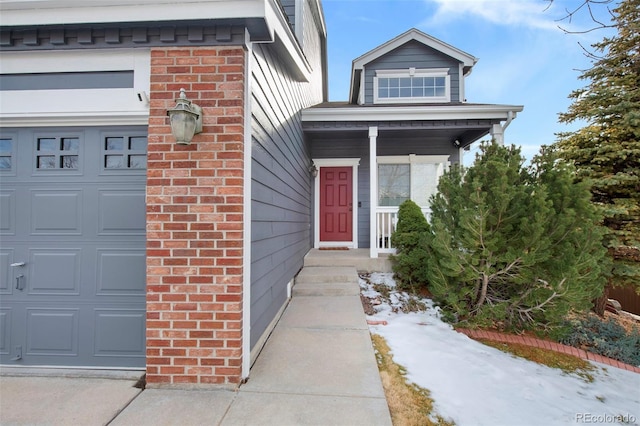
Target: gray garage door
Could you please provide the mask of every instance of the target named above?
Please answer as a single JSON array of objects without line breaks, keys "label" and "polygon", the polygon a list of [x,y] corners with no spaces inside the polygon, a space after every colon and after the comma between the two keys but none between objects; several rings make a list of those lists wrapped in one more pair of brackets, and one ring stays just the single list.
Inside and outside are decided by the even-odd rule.
[{"label": "gray garage door", "polygon": [[3,129],[0,137],[0,363],[6,365],[141,367],[145,365],[145,195],[147,139],[145,127],[67,128]]}]

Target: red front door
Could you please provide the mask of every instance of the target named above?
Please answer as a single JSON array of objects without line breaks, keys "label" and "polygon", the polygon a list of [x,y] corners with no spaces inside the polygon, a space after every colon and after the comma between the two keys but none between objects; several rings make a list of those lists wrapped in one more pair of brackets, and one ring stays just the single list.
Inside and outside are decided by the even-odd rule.
[{"label": "red front door", "polygon": [[333,242],[345,242],[352,241],[352,215],[353,203],[352,196],[353,192],[352,181],[352,167],[320,167],[320,241]]}]

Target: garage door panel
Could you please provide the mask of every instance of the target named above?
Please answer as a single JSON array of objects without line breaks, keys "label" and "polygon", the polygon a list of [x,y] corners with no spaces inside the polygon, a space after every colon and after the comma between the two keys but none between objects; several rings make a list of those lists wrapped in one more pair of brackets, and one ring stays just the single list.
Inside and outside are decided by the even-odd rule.
[{"label": "garage door panel", "polygon": [[[146,231],[145,187],[146,181],[146,128],[142,126],[18,129],[10,132],[0,129],[0,232],[2,239],[0,259],[0,364],[93,367],[145,367]],[[107,156],[121,156],[122,162],[107,161]],[[17,276],[22,276],[19,289],[15,289]],[[25,262],[24,266],[10,267],[15,262]]]},{"label": "garage door panel", "polygon": [[98,249],[98,260],[97,295],[137,295],[144,296],[146,289],[146,256],[144,248],[135,250],[127,247],[118,249]]},{"label": "garage door panel", "polygon": [[63,190],[47,189],[45,190],[36,190],[32,191],[32,204],[31,208],[32,214],[31,222],[32,226],[32,234],[82,235],[82,190]]},{"label": "garage door panel", "polygon": [[124,235],[128,234],[139,235],[145,235],[146,229],[145,191],[139,190],[138,191],[117,189],[110,190],[101,190],[99,193],[99,235]]},{"label": "garage door panel", "polygon": [[0,253],[0,294],[5,295],[9,295],[12,293],[13,285],[13,274],[12,267],[10,266],[13,261],[13,250],[9,249],[3,249]]},{"label": "garage door panel", "polygon": [[116,357],[125,356],[144,357],[145,351],[145,323],[146,315],[144,310],[95,309],[95,356],[106,357]]},{"label": "garage door panel", "polygon": [[27,278],[29,293],[36,295],[59,295],[63,294],[68,295],[79,295],[81,278],[80,268],[81,262],[81,248],[70,250],[32,250],[30,254],[30,272]]},{"label": "garage door panel", "polygon": [[11,235],[15,234],[16,206],[16,202],[15,191],[2,191],[0,194],[0,235]]},{"label": "garage door panel", "polygon": [[12,317],[12,313],[13,313],[11,308],[4,308],[0,310],[0,355],[10,355],[11,341]]},{"label": "garage door panel", "polygon": [[26,351],[27,355],[70,356],[78,357],[79,323],[79,309],[47,309],[27,308],[27,346]]}]

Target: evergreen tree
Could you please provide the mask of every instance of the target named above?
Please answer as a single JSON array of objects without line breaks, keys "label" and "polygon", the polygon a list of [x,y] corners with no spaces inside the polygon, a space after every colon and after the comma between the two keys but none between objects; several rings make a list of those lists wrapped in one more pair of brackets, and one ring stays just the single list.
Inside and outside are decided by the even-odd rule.
[{"label": "evergreen tree", "polygon": [[[578,131],[561,134],[558,143],[561,157],[574,163],[581,179],[589,183],[593,202],[601,213],[607,230],[604,241],[612,261],[610,285],[635,285],[640,295],[640,0],[622,0],[613,11],[613,22],[618,34],[592,46],[603,56],[594,60],[593,67],[583,72],[579,78],[588,82],[585,88],[572,92],[569,96],[572,102],[567,112],[560,115],[560,122],[570,123],[580,119],[588,123]],[[606,295],[599,300],[595,311],[603,314]]]},{"label": "evergreen tree", "polygon": [[526,328],[535,325],[557,326],[571,309],[583,310],[589,307],[591,299],[601,293],[604,281],[601,268],[604,253],[593,207],[589,201],[589,193],[584,185],[574,183],[570,168],[559,164],[551,151],[544,151],[527,170],[523,166],[524,160],[517,147],[506,148],[493,143],[481,145],[481,153],[465,174],[455,167],[440,178],[438,194],[432,200],[432,220],[426,281],[436,300],[455,316],[477,322],[501,323],[511,328]]},{"label": "evergreen tree", "polygon": [[429,225],[420,207],[414,201],[407,200],[400,205],[398,213],[398,221],[396,229],[392,235],[392,239],[393,245],[396,249],[396,255],[392,255],[391,258],[395,277],[400,286],[407,288],[424,285],[425,270],[427,263],[427,258],[428,254],[426,240],[429,234]]}]

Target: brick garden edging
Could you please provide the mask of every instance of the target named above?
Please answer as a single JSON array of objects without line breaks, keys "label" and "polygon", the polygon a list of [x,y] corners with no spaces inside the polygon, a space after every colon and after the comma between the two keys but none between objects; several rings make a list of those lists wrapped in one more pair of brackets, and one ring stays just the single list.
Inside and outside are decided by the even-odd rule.
[{"label": "brick garden edging", "polygon": [[514,335],[491,331],[483,330],[475,330],[460,328],[455,331],[464,334],[473,339],[484,339],[496,342],[507,343],[513,343],[550,350],[575,356],[585,360],[593,361],[640,374],[640,368],[606,357],[573,347],[550,341],[530,337]]}]

